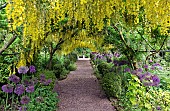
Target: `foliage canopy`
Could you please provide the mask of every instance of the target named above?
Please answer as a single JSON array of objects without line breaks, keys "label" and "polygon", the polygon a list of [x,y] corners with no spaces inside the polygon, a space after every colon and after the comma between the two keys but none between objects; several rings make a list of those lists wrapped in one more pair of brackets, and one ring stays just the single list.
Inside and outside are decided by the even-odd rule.
[{"label": "foliage canopy", "polygon": [[[118,24],[124,24],[128,27],[134,27],[141,26],[145,29],[145,33],[150,33],[154,29],[158,27],[160,28],[161,34],[167,35],[170,33],[168,32],[170,25],[170,0],[7,0],[8,4],[6,8],[9,24],[11,31],[17,31],[19,27],[23,30],[23,34],[22,39],[23,43],[22,44],[24,48],[30,48],[28,52],[23,51],[21,54],[20,61],[18,66],[25,65],[27,60],[29,62],[33,60],[33,54],[38,52],[46,42],[47,41],[51,41],[57,43],[61,41],[65,41],[61,46],[63,49],[64,54],[69,53],[73,49],[77,47],[88,47],[95,50],[95,44],[101,44],[105,33],[105,28],[108,26],[115,26]],[[20,35],[22,33],[16,32]],[[60,22],[64,20],[66,22]]]}]

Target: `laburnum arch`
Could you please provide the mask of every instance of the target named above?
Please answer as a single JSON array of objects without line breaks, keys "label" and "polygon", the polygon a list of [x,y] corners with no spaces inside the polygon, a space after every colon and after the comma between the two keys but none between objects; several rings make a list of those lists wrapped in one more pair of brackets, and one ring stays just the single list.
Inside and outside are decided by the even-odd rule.
[{"label": "laburnum arch", "polygon": [[[18,27],[21,27],[23,31],[22,35],[23,47],[30,47],[29,52],[22,52],[20,56],[20,60],[18,66],[26,65],[26,61],[31,62],[33,59],[33,54],[38,52],[46,42],[44,41],[52,41],[56,43],[56,44],[60,44],[62,48],[61,53],[65,54],[70,52],[74,48],[83,46],[88,47],[95,49],[95,41],[98,45],[102,43],[103,37],[105,33],[103,29],[108,26],[112,26],[115,30],[119,32],[122,42],[125,42],[120,29],[115,24],[125,24],[130,27],[134,27],[140,25],[142,25],[146,32],[147,33],[151,31],[151,29],[159,27],[162,34],[169,35],[168,31],[170,26],[170,0],[8,0],[6,10],[8,18],[10,30],[20,34],[17,30]],[[66,19],[67,18],[66,22],[60,26],[61,21]]]}]

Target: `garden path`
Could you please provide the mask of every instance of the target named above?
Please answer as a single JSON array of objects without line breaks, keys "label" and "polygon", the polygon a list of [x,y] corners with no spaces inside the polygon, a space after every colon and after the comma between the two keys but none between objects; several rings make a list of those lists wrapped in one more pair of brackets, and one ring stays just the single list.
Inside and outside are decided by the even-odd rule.
[{"label": "garden path", "polygon": [[116,111],[101,89],[101,88],[98,81],[94,75],[93,74],[93,70],[91,66],[90,61],[86,60],[79,60],[76,62],[77,66],[77,70],[75,71],[70,72],[70,73],[66,79],[58,82],[58,85],[56,86],[59,97],[60,98],[59,107],[58,111]]}]

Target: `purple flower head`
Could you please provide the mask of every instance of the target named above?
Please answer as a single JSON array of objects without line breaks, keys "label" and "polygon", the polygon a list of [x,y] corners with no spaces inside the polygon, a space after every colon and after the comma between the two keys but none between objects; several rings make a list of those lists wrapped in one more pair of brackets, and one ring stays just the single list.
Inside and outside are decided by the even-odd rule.
[{"label": "purple flower head", "polygon": [[143,72],[142,68],[138,68],[137,71],[141,73],[142,72]]},{"label": "purple flower head", "polygon": [[38,83],[38,79],[35,77],[31,79],[33,80],[30,81],[32,81],[34,85]]},{"label": "purple flower head", "polygon": [[159,106],[156,107],[157,110],[161,110],[161,107]]},{"label": "purple flower head", "polygon": [[30,86],[34,85],[34,82],[30,80],[24,80],[23,83],[25,86]]},{"label": "purple flower head", "polygon": [[129,72],[130,74],[131,70],[130,68],[125,68],[124,72],[125,70],[125,72]]},{"label": "purple flower head", "polygon": [[30,73],[35,73],[36,71],[35,66],[32,65],[29,67]]},{"label": "purple flower head", "polygon": [[27,111],[27,107],[19,107],[19,111]]},{"label": "purple flower head", "polygon": [[158,76],[156,75],[154,75],[151,77],[153,81],[153,86],[158,86],[160,82],[160,80]]},{"label": "purple flower head", "polygon": [[20,80],[20,78],[14,74],[12,75],[8,78],[8,79],[13,82],[16,83],[18,83]]},{"label": "purple flower head", "polygon": [[141,82],[142,82],[143,78],[144,80],[145,74],[139,74],[138,76]]},{"label": "purple flower head", "polygon": [[160,64],[159,63],[155,63],[155,66],[160,66]]},{"label": "purple flower head", "polygon": [[[140,75],[139,76],[139,77],[142,83],[146,86],[158,86],[160,82],[160,80],[158,76],[157,75],[153,75],[148,72],[144,73],[146,74]],[[141,78],[142,78],[142,79],[141,80]]]},{"label": "purple flower head", "polygon": [[158,67],[159,70],[163,70],[163,67],[159,66]]},{"label": "purple flower head", "polygon": [[117,52],[115,52],[114,55],[116,57],[120,57],[120,54]]},{"label": "purple flower head", "polygon": [[150,68],[149,67],[146,63],[143,67],[146,69]]},{"label": "purple flower head", "polygon": [[52,79],[47,79],[49,80],[44,80],[46,81],[42,84],[46,85],[49,85],[52,81]]},{"label": "purple flower head", "polygon": [[30,93],[34,92],[34,86],[30,86],[26,87],[26,92]]},{"label": "purple flower head", "polygon": [[146,76],[145,79],[146,81],[150,81],[151,79],[151,77],[150,76]]},{"label": "purple flower head", "polygon": [[25,88],[24,85],[21,84],[17,84],[15,89],[14,90],[15,93],[19,95],[21,95],[25,92]]},{"label": "purple flower head", "polygon": [[113,61],[111,59],[107,59],[107,62],[110,63]]},{"label": "purple flower head", "polygon": [[28,72],[29,68],[26,66],[22,66],[18,69],[18,73],[21,74],[26,74]]},{"label": "purple flower head", "polygon": [[44,74],[41,74],[40,77],[40,79],[45,79],[46,78]]},{"label": "purple flower head", "polygon": [[148,61],[151,63],[154,61],[150,60]]},{"label": "purple flower head", "polygon": [[152,65],[151,70],[154,70],[155,68],[155,66],[153,66]]},{"label": "purple flower head", "polygon": [[23,80],[23,84],[26,86],[30,85],[29,84],[29,80],[25,80],[27,79]]},{"label": "purple flower head", "polygon": [[150,72],[146,72],[145,74],[144,72],[145,76],[151,76],[151,73]]},{"label": "purple flower head", "polygon": [[10,84],[5,84],[7,85],[3,85],[2,88],[3,92],[8,93],[12,93],[13,91],[13,86]]},{"label": "purple flower head", "polygon": [[43,83],[46,81],[46,78],[44,74],[41,74],[40,77],[40,82]]},{"label": "purple flower head", "polygon": [[144,84],[143,82],[144,86],[152,86],[152,83],[150,82],[144,82]]},{"label": "purple flower head", "polygon": [[139,73],[135,70],[134,70],[130,72],[134,75],[137,75]]},{"label": "purple flower head", "polygon": [[96,60],[96,56],[95,55],[94,60]]},{"label": "purple flower head", "polygon": [[20,100],[21,104],[28,104],[30,102],[30,98],[27,96],[22,96],[21,101]]},{"label": "purple flower head", "polygon": [[113,56],[112,54],[107,54],[106,56],[111,59]]}]

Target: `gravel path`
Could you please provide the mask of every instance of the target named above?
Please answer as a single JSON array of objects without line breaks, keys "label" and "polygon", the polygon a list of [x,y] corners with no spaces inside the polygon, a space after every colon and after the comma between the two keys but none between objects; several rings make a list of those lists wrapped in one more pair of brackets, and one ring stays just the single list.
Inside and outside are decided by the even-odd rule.
[{"label": "gravel path", "polygon": [[77,61],[77,69],[76,71],[72,71],[65,80],[59,81],[58,84],[57,88],[60,100],[59,106],[59,110],[57,111],[116,111],[104,94],[101,89],[99,85],[98,81],[94,75],[92,74],[93,72],[93,70],[91,66],[89,61],[85,61],[81,60],[82,61]]}]

